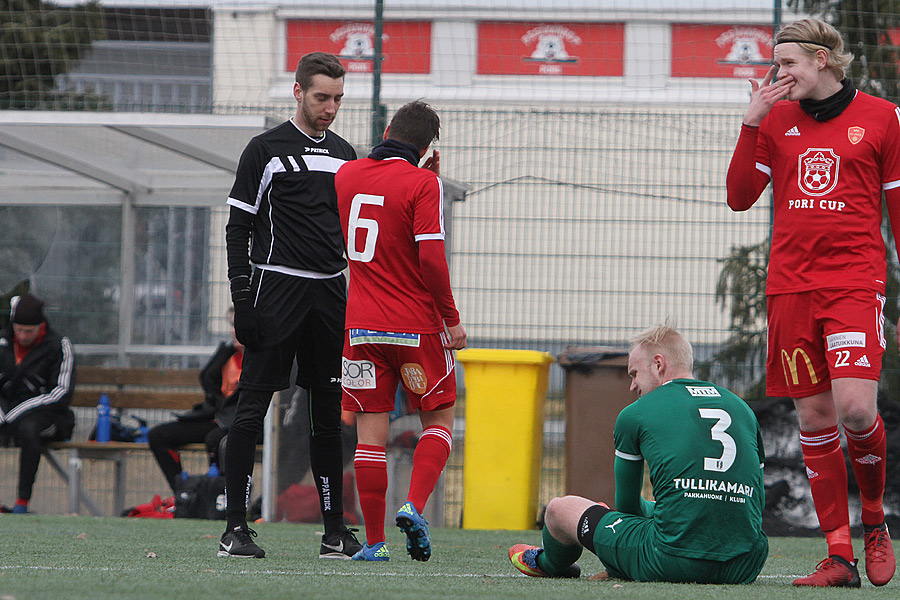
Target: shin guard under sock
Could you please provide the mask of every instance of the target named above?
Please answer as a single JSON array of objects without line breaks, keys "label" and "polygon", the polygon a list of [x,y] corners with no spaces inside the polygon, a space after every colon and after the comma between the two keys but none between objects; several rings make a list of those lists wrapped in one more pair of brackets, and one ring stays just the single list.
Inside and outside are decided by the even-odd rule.
[{"label": "shin guard under sock", "polygon": [[339,433],[327,435],[313,435],[310,440],[310,464],[319,498],[324,530],[326,534],[339,531],[344,527],[343,512],[343,456],[342,441]]},{"label": "shin guard under sock", "polygon": [[255,459],[256,435],[242,430],[231,430],[228,435],[226,443],[226,451],[227,457],[225,477],[227,526],[229,530],[246,524],[246,515],[250,492],[251,477]]},{"label": "shin guard under sock", "polygon": [[809,432],[800,431],[800,439],[813,499],[820,526],[829,542],[828,555],[838,555],[850,562],[854,560],[852,545],[841,535],[828,533],[849,528],[849,515],[847,491],[847,472],[841,447],[838,429],[836,425],[822,430]]},{"label": "shin guard under sock", "polygon": [[440,426],[432,426],[424,430],[417,444],[413,458],[413,467],[410,480],[410,485],[407,498],[421,514],[429,497],[433,490],[448,459],[452,445],[452,436],[449,430]]},{"label": "shin guard under sock", "polygon": [[874,424],[868,429],[858,432],[845,428],[848,450],[854,472],[860,492],[862,507],[862,521],[864,525],[879,525],[884,521],[883,500],[886,472],[886,437],[884,424],[879,414]]},{"label": "shin guard under sock", "polygon": [[580,558],[583,548],[582,544],[568,545],[563,544],[554,538],[549,532],[548,528],[544,526],[542,534],[543,546],[544,551],[538,554],[537,561],[538,567],[548,575],[553,576],[558,575],[564,572],[566,568],[573,564]]},{"label": "shin guard under sock", "polygon": [[385,497],[388,482],[387,478],[386,457],[385,447],[372,445],[358,444],[355,455],[354,464],[359,501],[365,524],[366,542],[371,546],[379,542],[385,541],[385,514],[386,504]]}]

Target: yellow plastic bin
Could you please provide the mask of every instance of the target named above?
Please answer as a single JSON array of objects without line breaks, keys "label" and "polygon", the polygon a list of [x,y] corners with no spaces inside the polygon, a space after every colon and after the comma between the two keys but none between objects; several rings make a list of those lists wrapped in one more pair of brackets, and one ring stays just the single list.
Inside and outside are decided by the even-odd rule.
[{"label": "yellow plastic bin", "polygon": [[549,367],[554,360],[549,353],[526,350],[483,349],[466,349],[457,353],[457,360],[463,364],[466,388],[463,529],[532,529],[536,524],[542,454],[543,408],[547,388]]}]

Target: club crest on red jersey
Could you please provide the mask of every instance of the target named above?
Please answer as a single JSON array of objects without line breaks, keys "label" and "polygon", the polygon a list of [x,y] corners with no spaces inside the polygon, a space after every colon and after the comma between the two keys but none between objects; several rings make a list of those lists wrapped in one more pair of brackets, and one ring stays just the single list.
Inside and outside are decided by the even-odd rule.
[{"label": "club crest on red jersey", "polygon": [[847,133],[849,141],[854,145],[858,144],[863,138],[865,133],[865,129],[861,127],[857,126],[853,126],[848,128],[848,132]]},{"label": "club crest on red jersey", "polygon": [[798,185],[804,193],[814,196],[822,196],[833,190],[837,183],[838,179],[840,159],[830,148],[810,148],[798,158]]}]

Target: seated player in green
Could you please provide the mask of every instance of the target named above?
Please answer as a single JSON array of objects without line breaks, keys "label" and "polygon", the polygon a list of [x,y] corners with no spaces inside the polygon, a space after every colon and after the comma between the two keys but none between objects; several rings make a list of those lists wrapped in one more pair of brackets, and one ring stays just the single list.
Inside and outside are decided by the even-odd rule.
[{"label": "seated player in green", "polygon": [[[614,426],[615,452],[616,511],[603,504],[578,496],[555,497],[546,509],[542,548],[521,544],[509,548],[510,561],[524,574],[536,577],[577,577],[581,570],[575,564],[585,548],[597,555],[610,577],[638,581],[720,583],[752,583],[761,571],[768,554],[768,541],[762,530],[764,452],[758,422],[747,404],[729,390],[692,378],[692,347],[681,334],[667,324],[653,327],[633,339],[628,362],[631,390],[640,393],[639,399],[621,411]],[[648,463],[655,503],[641,498],[644,461]]]}]

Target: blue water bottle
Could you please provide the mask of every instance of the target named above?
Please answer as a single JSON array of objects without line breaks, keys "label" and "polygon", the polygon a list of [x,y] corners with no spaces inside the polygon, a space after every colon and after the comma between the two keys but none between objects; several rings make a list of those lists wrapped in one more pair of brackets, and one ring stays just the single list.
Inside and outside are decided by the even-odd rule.
[{"label": "blue water bottle", "polygon": [[107,393],[102,393],[98,402],[97,409],[96,442],[110,442],[110,403]]}]

